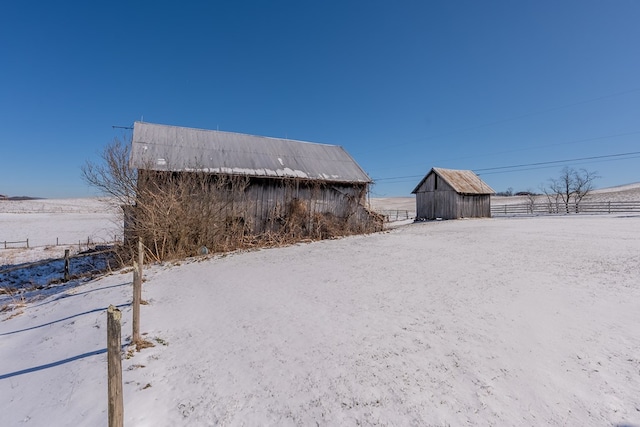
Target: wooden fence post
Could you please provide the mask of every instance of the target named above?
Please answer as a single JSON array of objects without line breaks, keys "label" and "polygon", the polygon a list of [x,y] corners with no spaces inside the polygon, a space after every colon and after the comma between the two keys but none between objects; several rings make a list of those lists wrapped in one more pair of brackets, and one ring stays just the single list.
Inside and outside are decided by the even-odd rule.
[{"label": "wooden fence post", "polygon": [[144,248],[143,244],[141,240],[138,240],[138,258],[139,276],[141,281],[142,281],[143,275],[144,255]]},{"label": "wooden fence post", "polygon": [[65,249],[65,255],[64,262],[65,260],[64,267],[64,277],[63,281],[67,283],[70,279],[70,264],[69,249]]},{"label": "wooden fence post", "polygon": [[107,347],[108,369],[108,427],[123,427],[123,411],[122,373],[121,354],[121,312],[115,306],[109,305],[107,312]]},{"label": "wooden fence post", "polygon": [[29,247],[29,240],[27,237],[26,242],[27,250]]},{"label": "wooden fence post", "polygon": [[144,261],[144,248],[141,240],[139,238],[138,243],[138,262],[134,261],[133,282],[133,325],[132,342],[135,344],[142,342],[140,334],[140,310],[142,290],[143,265]]},{"label": "wooden fence post", "polygon": [[132,337],[132,341],[135,345],[141,341],[140,336],[140,315],[141,293],[141,279],[139,267],[137,263],[138,262],[134,262],[133,269],[133,304],[132,302],[133,320],[132,324],[133,326]]}]

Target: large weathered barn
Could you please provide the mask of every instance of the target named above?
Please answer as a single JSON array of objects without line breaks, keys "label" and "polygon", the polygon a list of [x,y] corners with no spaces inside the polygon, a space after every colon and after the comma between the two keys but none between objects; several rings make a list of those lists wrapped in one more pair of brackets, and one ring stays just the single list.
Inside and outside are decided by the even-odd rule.
[{"label": "large weathered barn", "polygon": [[496,192],[478,177],[474,172],[467,170],[455,170],[439,168],[432,168],[428,174],[422,179],[412,192],[416,197],[416,217],[423,219],[452,219],[478,217],[491,217],[490,202],[490,196]]},{"label": "large weathered barn", "polygon": [[[382,226],[380,217],[366,208],[366,199],[371,179],[342,147],[338,146],[218,131],[136,122],[134,126],[130,163],[130,167],[138,170],[138,192],[149,198],[156,193],[179,201],[182,206],[200,204],[188,220],[201,224],[206,220],[219,236],[225,234],[225,229],[241,230],[242,234],[287,233],[296,237],[327,237],[331,234],[347,234],[379,230]],[[178,190],[186,181],[193,188]]]}]

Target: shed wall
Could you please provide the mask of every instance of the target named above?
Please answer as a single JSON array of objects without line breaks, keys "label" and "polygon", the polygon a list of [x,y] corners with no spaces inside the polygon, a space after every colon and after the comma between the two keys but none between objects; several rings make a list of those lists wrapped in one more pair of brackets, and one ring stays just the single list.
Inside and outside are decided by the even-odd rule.
[{"label": "shed wall", "polygon": [[459,202],[459,218],[465,218],[491,217],[490,200],[490,195],[459,195],[458,204]]}]

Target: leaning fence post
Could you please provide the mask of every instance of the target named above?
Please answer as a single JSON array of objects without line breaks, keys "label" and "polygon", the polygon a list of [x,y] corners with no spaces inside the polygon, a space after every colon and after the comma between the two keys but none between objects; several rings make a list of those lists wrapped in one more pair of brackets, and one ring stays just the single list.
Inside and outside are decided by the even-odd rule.
[{"label": "leaning fence post", "polygon": [[115,306],[110,305],[107,310],[107,347],[108,369],[108,423],[109,427],[123,427],[123,403],[122,380],[121,347],[121,312]]},{"label": "leaning fence post", "polygon": [[68,282],[70,279],[70,264],[69,249],[65,249],[65,255],[64,262],[65,260],[64,267],[64,282]]}]

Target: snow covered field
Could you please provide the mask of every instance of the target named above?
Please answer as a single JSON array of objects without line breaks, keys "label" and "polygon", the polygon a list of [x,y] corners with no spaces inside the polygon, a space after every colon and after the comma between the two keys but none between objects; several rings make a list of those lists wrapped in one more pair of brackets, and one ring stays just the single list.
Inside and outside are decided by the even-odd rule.
[{"label": "snow covered field", "polygon": [[[16,264],[50,258],[59,258],[63,256],[65,249],[71,249],[72,254],[78,251],[78,242],[86,243],[88,238],[92,243],[111,242],[122,237],[122,227],[118,220],[117,212],[100,198],[87,198],[85,199],[46,199],[17,201],[0,200],[0,265]],[[4,250],[4,242],[20,242],[7,245],[9,249]],[[26,250],[26,239],[28,239],[30,249]]]},{"label": "snow covered field", "polygon": [[[123,359],[125,426],[247,425],[600,425],[640,426],[640,220],[638,215],[592,215],[447,221],[410,224],[383,233],[150,266],[143,286],[142,329],[156,345]],[[0,425],[107,425],[106,353],[106,306],[114,303],[123,311],[125,341],[131,329],[131,273],[127,271],[89,282],[69,284],[50,290],[42,299],[22,304],[17,295],[0,300],[14,304],[0,316]]]}]

